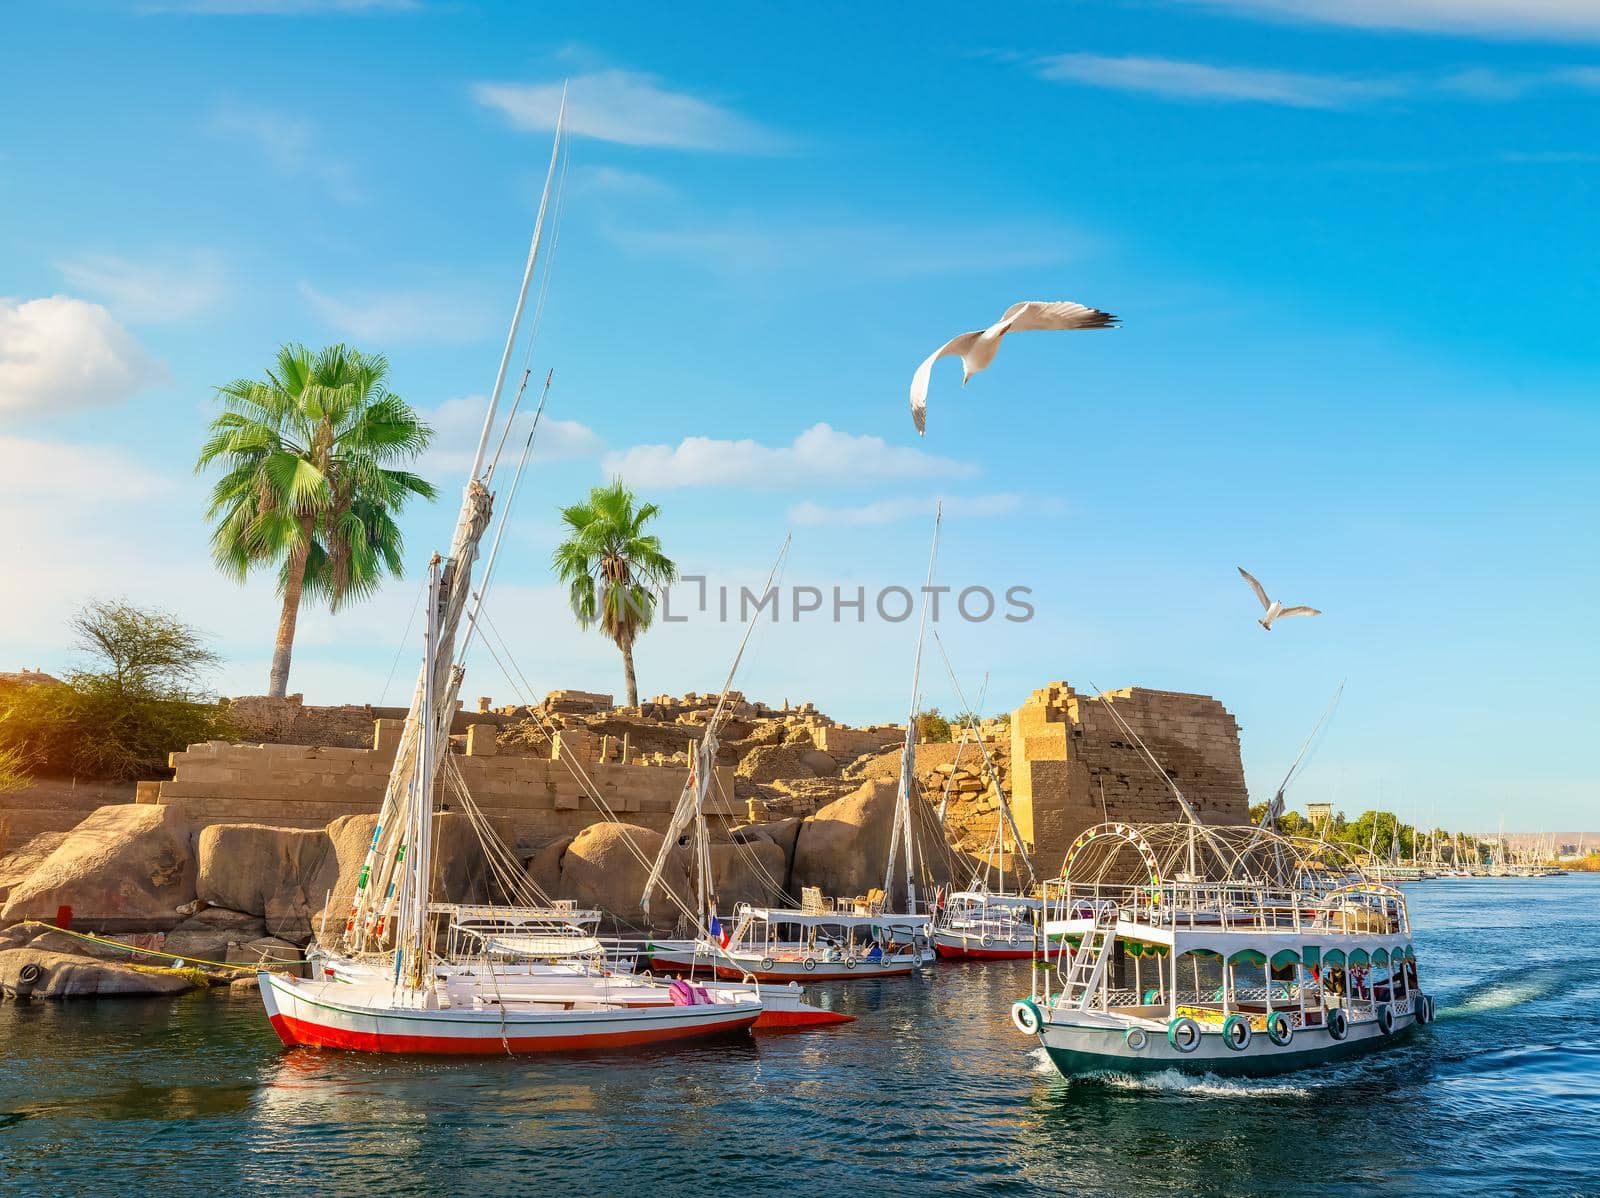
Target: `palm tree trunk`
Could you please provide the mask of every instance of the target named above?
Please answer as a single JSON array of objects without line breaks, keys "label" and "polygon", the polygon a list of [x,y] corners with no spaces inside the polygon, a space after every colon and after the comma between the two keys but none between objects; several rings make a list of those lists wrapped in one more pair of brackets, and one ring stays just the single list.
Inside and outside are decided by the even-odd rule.
[{"label": "palm tree trunk", "polygon": [[632,707],[638,707],[638,694],[631,640],[620,643],[620,648],[624,658],[627,706]]},{"label": "palm tree trunk", "polygon": [[272,660],[268,693],[270,697],[281,698],[286,695],[294,640],[306,566],[311,545],[312,517],[306,517],[301,520],[302,542],[288,562],[283,601]]}]

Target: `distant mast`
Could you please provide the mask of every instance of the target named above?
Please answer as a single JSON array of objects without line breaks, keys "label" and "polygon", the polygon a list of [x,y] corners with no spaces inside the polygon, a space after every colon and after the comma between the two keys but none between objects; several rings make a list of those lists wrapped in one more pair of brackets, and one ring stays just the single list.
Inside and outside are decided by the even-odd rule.
[{"label": "distant mast", "polygon": [[920,697],[920,666],[926,632],[928,609],[942,520],[942,499],[936,507],[935,525],[922,604],[913,673],[910,708],[903,750],[893,829],[883,889],[886,895],[891,893],[898,853],[903,850],[905,859],[906,914],[916,915],[914,836],[911,801],[915,785],[915,764],[917,737],[917,720]]}]

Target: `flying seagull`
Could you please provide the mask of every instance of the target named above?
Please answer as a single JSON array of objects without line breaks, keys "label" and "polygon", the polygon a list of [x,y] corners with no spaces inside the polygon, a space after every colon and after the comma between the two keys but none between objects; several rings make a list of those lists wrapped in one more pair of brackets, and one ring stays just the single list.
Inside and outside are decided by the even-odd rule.
[{"label": "flying seagull", "polygon": [[1322,614],[1319,610],[1308,606],[1284,607],[1278,600],[1270,600],[1261,583],[1241,567],[1237,570],[1251,587],[1265,610],[1265,616],[1258,621],[1269,632],[1274,621],[1282,617],[1301,616],[1313,616]]},{"label": "flying seagull", "polygon": [[961,356],[964,368],[963,385],[974,375],[988,367],[994,358],[1002,338],[1010,331],[1100,329],[1116,326],[1118,318],[1106,312],[1072,302],[1024,301],[1011,306],[999,321],[985,329],[965,333],[950,340],[924,361],[914,373],[910,389],[910,403],[913,420],[920,435],[925,432],[926,400],[932,367],[937,360],[946,356]]}]

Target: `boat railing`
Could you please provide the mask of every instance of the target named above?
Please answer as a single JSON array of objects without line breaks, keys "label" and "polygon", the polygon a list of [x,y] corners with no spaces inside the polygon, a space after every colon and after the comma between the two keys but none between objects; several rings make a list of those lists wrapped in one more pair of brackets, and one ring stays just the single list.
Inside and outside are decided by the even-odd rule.
[{"label": "boat railing", "polygon": [[1044,883],[1046,917],[1052,920],[1088,920],[1104,901],[1115,902],[1126,921],[1172,929],[1197,928],[1225,931],[1281,931],[1334,933],[1371,932],[1399,934],[1410,930],[1403,896],[1391,888],[1380,884],[1342,886],[1325,892],[1315,888],[1302,891],[1240,883],[1220,883],[1171,880],[1149,885],[1078,884],[1063,880]]}]

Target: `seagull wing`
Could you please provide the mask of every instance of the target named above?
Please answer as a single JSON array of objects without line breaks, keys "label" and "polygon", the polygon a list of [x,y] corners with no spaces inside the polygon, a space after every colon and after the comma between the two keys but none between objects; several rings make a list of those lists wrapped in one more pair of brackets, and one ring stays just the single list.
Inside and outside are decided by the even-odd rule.
[{"label": "seagull wing", "polygon": [[1271,602],[1260,582],[1241,567],[1237,567],[1238,571],[1251,587],[1264,609],[1270,609]]},{"label": "seagull wing", "polygon": [[1307,606],[1284,607],[1279,613],[1280,617],[1297,616],[1313,616],[1322,614],[1320,610]]},{"label": "seagull wing", "polygon": [[925,432],[926,402],[932,367],[941,357],[964,354],[982,334],[981,330],[962,334],[950,340],[923,361],[914,373],[910,389],[910,407],[913,421],[920,435]]},{"label": "seagull wing", "polygon": [[1104,311],[1069,301],[1025,301],[1012,305],[998,323],[1005,326],[1004,331],[1096,329],[1116,326],[1120,322],[1117,317]]}]

